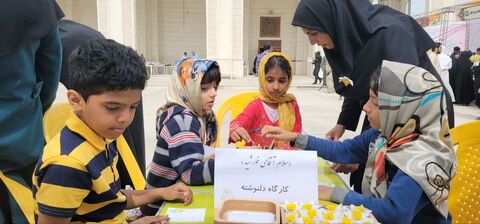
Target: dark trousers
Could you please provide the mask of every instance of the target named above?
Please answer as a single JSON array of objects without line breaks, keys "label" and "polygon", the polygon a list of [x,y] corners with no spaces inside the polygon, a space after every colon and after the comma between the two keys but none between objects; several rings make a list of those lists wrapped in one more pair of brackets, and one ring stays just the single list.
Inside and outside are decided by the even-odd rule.
[{"label": "dark trousers", "polygon": [[315,79],[314,83],[316,84],[318,79],[319,82],[323,81],[322,80],[319,76],[318,74],[320,69],[320,66],[315,66],[314,70],[313,71],[313,75]]}]

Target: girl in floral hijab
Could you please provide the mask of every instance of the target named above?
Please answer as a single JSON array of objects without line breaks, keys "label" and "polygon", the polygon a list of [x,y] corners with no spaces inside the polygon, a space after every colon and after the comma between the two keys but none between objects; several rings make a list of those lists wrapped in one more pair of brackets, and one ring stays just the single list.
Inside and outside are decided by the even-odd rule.
[{"label": "girl in floral hijab", "polygon": [[363,194],[337,187],[332,188],[319,186],[319,200],[330,200],[344,204],[362,205],[370,209],[378,220],[383,223],[451,223],[451,217],[448,212],[447,202],[451,180],[455,176],[457,168],[456,157],[449,134],[445,95],[441,84],[432,74],[417,66],[383,60],[382,68],[377,70],[372,76],[369,100],[363,108],[367,115],[372,127],[355,138],[337,142],[289,132],[273,127],[265,127],[262,131],[262,136],[295,141],[295,146],[307,150],[316,150],[319,157],[338,163],[366,163],[362,190]]},{"label": "girl in floral hijab", "polygon": [[[166,103],[157,111],[157,142],[153,159],[147,177],[147,188],[156,188],[169,186],[181,181],[189,185],[201,185],[213,183],[214,171],[214,161],[208,153],[210,147],[215,145],[217,132],[217,123],[214,112],[212,110],[221,76],[217,62],[209,60],[192,60],[187,59],[180,61],[176,68],[177,73],[173,74],[166,92]],[[162,202],[142,207],[142,212],[147,215],[154,215]]]},{"label": "girl in floral hijab", "polygon": [[256,146],[262,148],[270,148],[293,149],[288,142],[281,141],[276,142],[271,139],[266,139],[260,136],[260,130],[266,125],[278,126],[286,130],[297,132],[301,132],[302,128],[301,117],[296,99],[293,95],[287,92],[293,78],[292,73],[292,67],[288,58],[280,52],[273,52],[264,56],[260,62],[258,72],[259,89],[260,97],[251,102],[238,117],[231,122],[230,127],[230,137],[229,142],[235,142],[245,140],[247,146]]}]

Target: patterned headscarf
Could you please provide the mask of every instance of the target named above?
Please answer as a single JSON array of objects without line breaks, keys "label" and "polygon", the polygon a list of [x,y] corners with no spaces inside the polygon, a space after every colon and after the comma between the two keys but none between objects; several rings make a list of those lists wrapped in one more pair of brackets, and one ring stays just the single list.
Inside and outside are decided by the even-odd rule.
[{"label": "patterned headscarf", "polygon": [[[292,73],[293,68],[290,60],[284,54],[277,52],[271,52],[263,57],[260,62],[258,72],[258,78],[260,86],[259,93],[260,91],[260,99],[265,102],[270,103],[278,103],[279,123],[279,127],[292,132],[295,122],[295,113],[291,102],[297,99],[291,94],[287,92],[291,84],[293,77]],[[285,58],[288,62],[291,70],[290,75],[288,78],[288,86],[286,91],[283,95],[279,97],[275,97],[271,96],[267,90],[266,81],[265,66],[269,59],[275,56],[280,56]],[[280,141],[277,145],[282,145]]]},{"label": "patterned headscarf", "polygon": [[162,106],[161,106],[157,112],[157,116],[159,116],[170,107],[176,105],[180,105],[192,111],[198,118],[201,124],[201,138],[203,143],[211,146],[215,145],[217,132],[217,123],[215,115],[213,111],[209,111],[205,116],[202,112],[201,91],[201,81],[205,73],[212,65],[218,62],[204,59],[200,60],[183,59],[176,66],[176,73],[173,74],[166,92],[166,103]]},{"label": "patterned headscarf", "polygon": [[421,68],[413,65],[387,61],[383,61],[378,88],[378,100],[380,112],[381,133],[375,144],[374,148],[367,161],[363,187],[364,192],[370,192],[377,197],[384,197],[387,191],[387,178],[385,170],[385,158],[412,178],[420,185],[435,207],[446,218],[448,214],[448,206],[447,202],[451,181],[456,173],[457,167],[456,156],[450,139],[446,109],[446,102],[444,92],[440,83],[432,74]]}]

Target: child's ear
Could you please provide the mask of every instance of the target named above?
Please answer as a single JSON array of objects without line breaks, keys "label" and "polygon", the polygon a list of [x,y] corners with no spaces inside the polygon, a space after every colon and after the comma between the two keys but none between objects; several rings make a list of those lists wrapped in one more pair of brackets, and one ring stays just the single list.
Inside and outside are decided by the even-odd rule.
[{"label": "child's ear", "polygon": [[82,106],[85,102],[81,94],[74,90],[68,90],[67,93],[67,98],[69,103],[72,107],[74,111],[74,112],[78,112],[82,110]]}]

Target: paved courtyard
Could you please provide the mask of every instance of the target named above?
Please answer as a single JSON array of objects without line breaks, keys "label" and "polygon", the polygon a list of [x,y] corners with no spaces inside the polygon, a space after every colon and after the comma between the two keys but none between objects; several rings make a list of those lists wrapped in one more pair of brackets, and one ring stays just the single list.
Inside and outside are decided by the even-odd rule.
[{"label": "paved courtyard", "polygon": [[[303,131],[308,134],[322,137],[336,124],[337,118],[341,108],[342,101],[338,95],[329,91],[325,88],[319,90],[319,85],[312,85],[313,77],[309,76],[295,76],[290,90],[296,97],[299,105],[302,118]],[[145,134],[146,138],[146,161],[147,167],[152,158],[155,148],[156,140],[155,125],[156,111],[158,107],[165,103],[165,90],[169,81],[169,76],[163,75],[151,76],[148,81],[147,86],[143,93],[144,105]],[[214,108],[217,109],[221,103],[230,97],[240,92],[245,91],[258,90],[258,82],[256,77],[252,76],[248,76],[240,79],[233,79],[223,78],[220,86]],[[455,105],[455,116],[457,125],[471,121],[480,115],[480,110],[473,106],[466,107]],[[229,120],[225,119],[222,125],[221,144],[227,147],[228,130]],[[56,102],[66,101],[65,89],[62,85],[58,90]],[[353,137],[356,133],[348,131],[344,134],[344,138]]]}]

